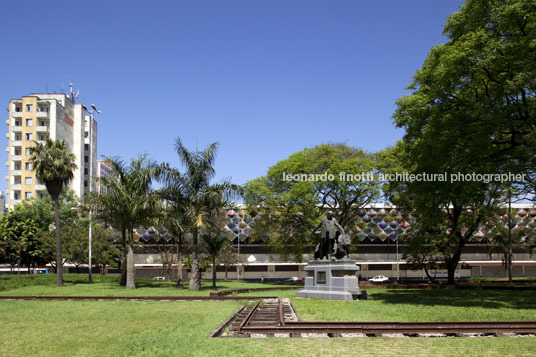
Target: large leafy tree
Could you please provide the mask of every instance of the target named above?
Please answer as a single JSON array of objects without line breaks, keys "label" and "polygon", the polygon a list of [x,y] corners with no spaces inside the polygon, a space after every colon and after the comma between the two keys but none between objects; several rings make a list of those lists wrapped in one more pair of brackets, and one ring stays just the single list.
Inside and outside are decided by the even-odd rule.
[{"label": "large leafy tree", "polygon": [[167,166],[161,177],[165,185],[161,191],[163,196],[173,208],[176,214],[180,215],[185,227],[190,227],[192,236],[192,275],[189,285],[189,290],[199,290],[201,285],[201,278],[199,268],[199,257],[198,244],[199,230],[204,226],[205,222],[216,202],[221,202],[222,198],[229,201],[240,196],[240,188],[226,180],[216,183],[211,182],[215,174],[214,165],[218,143],[210,144],[204,151],[189,151],[178,137],[175,144],[175,149],[185,169],[183,173],[178,169]]},{"label": "large leafy tree", "polygon": [[151,221],[156,213],[159,206],[159,201],[155,192],[152,188],[152,183],[159,171],[159,166],[144,155],[132,160],[128,165],[118,158],[108,158],[112,168],[112,174],[108,177],[101,177],[101,184],[106,188],[98,194],[92,192],[87,201],[102,219],[116,227],[121,231],[123,249],[122,256],[122,267],[125,267],[122,282],[128,289],[135,288],[134,277],[135,273],[134,260],[134,228],[145,225]]},{"label": "large leafy tree", "polygon": [[[269,168],[267,175],[251,181],[246,184],[245,197],[250,211],[260,213],[260,218],[254,222],[253,238],[268,238],[269,242],[284,259],[291,258],[300,262],[305,248],[311,245],[311,230],[317,222],[320,214],[327,210],[333,210],[340,224],[351,228],[360,210],[379,195],[379,184],[374,178],[366,175],[375,170],[375,156],[358,149],[341,144],[326,144],[308,148],[296,153]],[[295,180],[289,175],[308,175],[312,180]]]},{"label": "large leafy tree", "polygon": [[398,101],[394,116],[397,126],[405,129],[403,152],[404,167],[414,173],[447,173],[447,181],[417,181],[390,186],[395,203],[406,208],[406,212],[412,214],[419,223],[412,228],[412,234],[422,235],[419,241],[436,246],[447,266],[449,283],[454,283],[454,274],[465,245],[481,224],[495,213],[499,204],[503,201],[506,187],[496,182],[450,181],[451,174],[500,173],[511,171],[518,173],[531,173],[534,169],[535,138],[536,50],[534,43],[536,36],[536,1],[514,1],[468,0],[461,10],[448,18],[444,33],[448,38],[445,44],[432,48],[422,67],[415,74],[413,83],[407,88],[412,92]]},{"label": "large leafy tree", "polygon": [[72,179],[74,175],[73,172],[77,167],[75,163],[75,155],[68,152],[65,142],[61,140],[55,140],[48,139],[43,143],[37,143],[31,149],[32,155],[29,160],[36,173],[36,178],[44,183],[49,194],[54,202],[56,217],[56,253],[57,277],[56,284],[59,286],[63,285],[62,254],[61,238],[59,197],[63,189]]},{"label": "large leafy tree", "polygon": [[18,273],[20,273],[20,265],[27,265],[29,270],[32,264],[36,265],[42,262],[42,251],[43,245],[38,236],[38,224],[30,217],[26,217],[16,205],[14,212],[13,210],[0,219],[0,247],[4,255],[4,259],[13,266],[17,264],[19,267]]}]

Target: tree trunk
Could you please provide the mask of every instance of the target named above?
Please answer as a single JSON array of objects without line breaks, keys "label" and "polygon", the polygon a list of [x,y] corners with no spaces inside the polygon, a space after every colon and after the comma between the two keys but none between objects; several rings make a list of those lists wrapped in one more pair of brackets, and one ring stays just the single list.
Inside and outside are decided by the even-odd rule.
[{"label": "tree trunk", "polygon": [[228,264],[225,264],[225,279],[227,282],[228,278]]},{"label": "tree trunk", "polygon": [[192,256],[191,272],[191,276],[189,284],[189,289],[192,290],[199,290],[200,288],[200,275],[198,261],[198,256],[197,247],[194,245]]},{"label": "tree trunk", "polygon": [[126,229],[122,228],[122,246],[121,267],[121,271],[120,286],[126,286],[127,276],[127,269],[126,271],[127,263],[127,246]]},{"label": "tree trunk", "polygon": [[425,272],[426,276],[427,276],[429,281],[434,281],[434,279],[431,275],[428,268],[426,263],[423,263],[423,268]]},{"label": "tree trunk", "polygon": [[127,274],[126,275],[126,288],[129,289],[135,289],[135,282],[134,278],[135,274],[134,257],[133,248],[133,244],[130,240],[127,244],[127,250],[126,261],[127,265],[126,270]]},{"label": "tree trunk", "polygon": [[182,288],[183,286],[183,271],[182,256],[181,245],[179,245],[178,248],[177,252],[178,258],[178,267],[177,278],[177,282],[176,286],[179,288]]},{"label": "tree trunk", "polygon": [[198,234],[197,227],[194,227],[193,238],[193,248],[192,257],[191,272],[191,276],[189,284],[189,290],[199,290],[201,286],[201,279],[199,270],[198,259]]},{"label": "tree trunk", "polygon": [[55,206],[56,222],[56,269],[57,273],[56,284],[58,286],[63,286],[63,267],[62,254],[61,239],[60,218],[59,197],[56,197],[54,201]]},{"label": "tree trunk", "polygon": [[212,278],[213,282],[212,287],[215,288],[216,288],[217,269],[216,264],[216,257],[214,256],[212,260],[213,270]]}]

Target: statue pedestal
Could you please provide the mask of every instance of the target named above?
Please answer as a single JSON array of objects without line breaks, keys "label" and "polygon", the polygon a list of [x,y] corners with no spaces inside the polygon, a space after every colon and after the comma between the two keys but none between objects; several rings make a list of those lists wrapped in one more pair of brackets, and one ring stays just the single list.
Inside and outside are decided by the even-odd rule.
[{"label": "statue pedestal", "polygon": [[303,289],[297,292],[296,296],[306,298],[317,298],[333,300],[348,300],[366,299],[366,292],[359,289],[356,272],[360,270],[355,261],[349,260],[339,260],[335,261],[321,260],[309,261],[305,269],[308,273],[308,277],[305,278],[305,284]]}]

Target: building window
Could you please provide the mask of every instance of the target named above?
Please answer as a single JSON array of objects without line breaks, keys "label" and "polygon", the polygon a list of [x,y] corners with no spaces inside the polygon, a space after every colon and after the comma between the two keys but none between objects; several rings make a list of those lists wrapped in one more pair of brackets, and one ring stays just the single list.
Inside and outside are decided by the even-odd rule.
[{"label": "building window", "polygon": [[20,192],[14,192],[14,199],[16,200],[20,200]]},{"label": "building window", "polygon": [[31,150],[31,148],[26,148],[25,152],[26,156],[30,156],[32,155]]},{"label": "building window", "polygon": [[38,140],[44,141],[48,138],[44,135],[40,135],[40,139]]},{"label": "building window", "polygon": [[14,165],[14,170],[19,171],[21,168],[21,163],[19,162],[15,162]]},{"label": "building window", "polygon": [[21,150],[19,148],[15,148],[14,151],[14,156],[20,156],[21,154]]},{"label": "building window", "polygon": [[14,184],[17,185],[21,184],[21,177],[19,176],[15,176],[14,179]]},{"label": "building window", "polygon": [[26,107],[26,111],[28,112],[32,112],[33,110],[33,104],[27,104]]},{"label": "building window", "polygon": [[88,155],[84,156],[84,162],[86,162],[87,164],[88,160],[88,156],[86,156]]},{"label": "building window", "polygon": [[32,163],[25,163],[25,169],[29,171],[33,170],[32,169]]},{"label": "building window", "polygon": [[33,119],[26,119],[26,126],[29,127],[33,126]]},{"label": "building window", "polygon": [[26,140],[31,141],[32,139],[32,133],[27,133],[25,134]]},{"label": "building window", "polygon": [[15,112],[21,112],[22,111],[22,107],[18,106],[15,107]]},{"label": "building window", "polygon": [[87,175],[88,175],[88,169],[86,168],[84,168],[84,174]]},{"label": "building window", "polygon": [[84,187],[88,188],[86,187],[88,187],[88,182],[86,179],[84,182]]},{"label": "building window", "polygon": [[15,122],[14,126],[21,126],[21,121],[17,120],[15,120],[14,124]]},{"label": "building window", "polygon": [[89,144],[84,144],[84,148],[86,152],[87,151],[89,150]]},{"label": "building window", "polygon": [[86,131],[84,135],[85,138],[88,138],[89,135],[87,131]]},{"label": "building window", "polygon": [[27,199],[31,199],[32,197],[32,193],[30,192],[25,192],[25,198]]},{"label": "building window", "polygon": [[32,183],[32,177],[25,177],[25,184],[27,185],[31,185]]},{"label": "building window", "polygon": [[46,125],[45,121],[40,121],[39,124],[39,126],[46,126]]},{"label": "building window", "polygon": [[14,137],[14,141],[20,141],[21,139],[21,135],[19,134],[15,134]]},{"label": "building window", "polygon": [[42,106],[38,106],[37,109],[38,112],[49,112],[49,107]]}]

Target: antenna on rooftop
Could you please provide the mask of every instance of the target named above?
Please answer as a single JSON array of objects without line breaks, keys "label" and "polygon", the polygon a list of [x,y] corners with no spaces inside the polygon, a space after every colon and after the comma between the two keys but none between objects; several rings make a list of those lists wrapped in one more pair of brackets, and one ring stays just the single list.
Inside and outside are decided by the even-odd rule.
[{"label": "antenna on rooftop", "polygon": [[73,86],[72,82],[69,82],[69,89],[70,87],[69,93],[69,97],[72,102],[75,103],[77,98],[78,98],[79,94],[79,89],[75,94],[73,90]]}]

